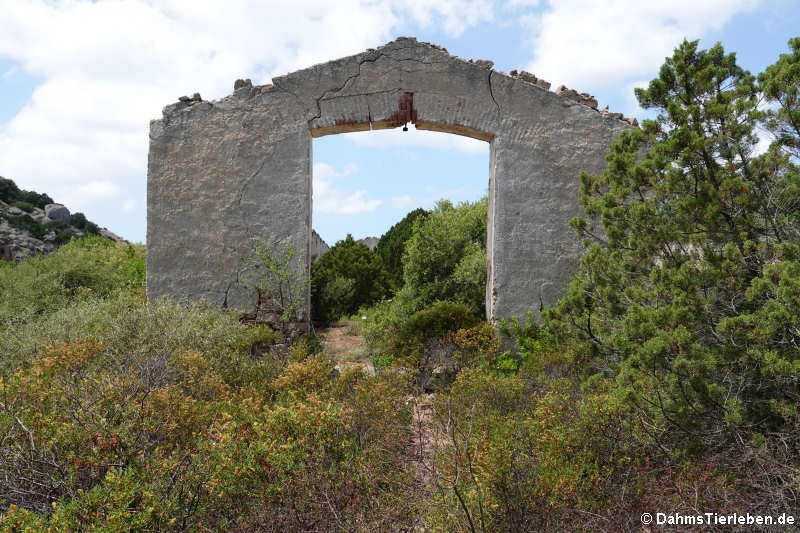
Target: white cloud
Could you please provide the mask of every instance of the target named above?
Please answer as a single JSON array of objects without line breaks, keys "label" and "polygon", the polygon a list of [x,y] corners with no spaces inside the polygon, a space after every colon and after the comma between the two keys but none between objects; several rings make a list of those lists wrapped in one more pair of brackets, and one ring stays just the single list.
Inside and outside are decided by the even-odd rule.
[{"label": "white cloud", "polygon": [[132,214],[136,212],[137,202],[133,199],[128,199],[123,202],[122,207],[122,211],[125,213]]},{"label": "white cloud", "polygon": [[563,83],[579,90],[589,90],[615,85],[624,80],[655,73],[663,60],[682,39],[697,39],[710,31],[722,28],[734,15],[755,8],[761,0],[676,0],[668,2],[652,2],[637,0],[609,0],[603,3],[592,0],[550,0],[546,9],[540,16],[526,19],[531,26],[534,57],[527,69],[557,86]]},{"label": "white cloud", "polygon": [[84,209],[88,206],[97,201],[105,201],[109,199],[115,198],[120,195],[121,191],[117,185],[109,181],[93,181],[88,183],[80,184],[71,191],[62,195],[59,200],[68,206],[71,210],[78,211]]},{"label": "white cloud", "polygon": [[[0,171],[24,188],[40,190],[65,201],[74,199],[87,208],[97,197],[77,198],[78,186],[109,180],[122,192],[140,188],[145,179],[149,120],[160,116],[161,108],[184,94],[199,92],[206,99],[217,99],[231,92],[234,79],[247,76],[257,83],[268,83],[271,77],[386,43],[398,27],[410,21],[454,35],[493,16],[488,0],[291,0],[262,1],[164,0],[110,0],[28,1],[0,0],[0,57],[8,58],[27,74],[43,80],[25,106],[12,120],[0,126]],[[143,212],[138,220],[143,229]]]},{"label": "white cloud", "polygon": [[457,203],[463,201],[474,201],[477,197],[488,194],[486,190],[480,190],[462,187],[442,189],[431,185],[423,187],[423,194],[394,196],[390,199],[389,204],[392,208],[405,210],[414,207],[420,207],[428,209],[433,208],[441,199],[448,199],[453,202]]},{"label": "white cloud", "polygon": [[390,201],[391,207],[395,209],[406,209],[414,205],[414,201],[410,195],[406,194],[406,195],[392,197]]},{"label": "white cloud", "polygon": [[345,134],[348,139],[358,146],[368,148],[394,148],[398,147],[413,148],[431,148],[440,150],[455,151],[471,154],[486,154],[489,150],[489,143],[484,141],[458,135],[426,130],[418,130],[412,125],[406,133],[401,128],[349,133]]},{"label": "white cloud", "polygon": [[4,79],[2,80],[8,79],[14,76],[19,70],[19,68],[15,65],[10,68],[4,72],[1,76],[0,74],[0,79]]},{"label": "white cloud", "polygon": [[313,208],[320,213],[344,215],[355,215],[374,211],[382,204],[381,200],[367,198],[366,190],[358,190],[348,194],[336,186],[336,178],[344,177],[356,173],[358,169],[356,165],[352,163],[346,164],[342,171],[338,171],[329,164],[322,162],[313,164]]},{"label": "white cloud", "polygon": [[639,105],[635,92],[635,88],[647,88],[649,84],[649,80],[637,80],[625,84],[622,90],[625,97],[623,108],[614,110],[614,111],[621,112],[627,116],[637,116],[641,117],[645,112]]}]

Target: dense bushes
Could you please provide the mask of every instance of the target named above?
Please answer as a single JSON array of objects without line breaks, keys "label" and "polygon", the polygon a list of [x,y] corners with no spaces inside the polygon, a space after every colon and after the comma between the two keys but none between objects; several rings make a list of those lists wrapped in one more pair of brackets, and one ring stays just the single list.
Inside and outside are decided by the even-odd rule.
[{"label": "dense bushes", "polygon": [[0,531],[163,530],[303,531],[308,530],[377,531],[409,526],[416,516],[408,438],[410,425],[406,378],[389,372],[372,379],[356,369],[339,375],[324,357],[309,355],[308,345],[298,342],[287,360],[272,354],[268,346],[281,335],[261,326],[242,326],[236,313],[163,301],[147,303],[140,285],[143,275],[142,249],[96,239],[76,240],[52,254],[1,268],[4,314],[0,344],[3,365],[0,380]]},{"label": "dense bushes", "polygon": [[99,235],[99,227],[92,222],[88,221],[85,215],[81,212],[77,212],[72,214],[70,218],[70,225],[71,225],[83,231],[89,235]]},{"label": "dense bushes", "polygon": [[[12,204],[15,202],[21,202],[43,209],[48,204],[54,203],[51,197],[45,194],[41,194],[31,191],[20,190],[16,184],[12,180],[0,177],[0,200],[8,204]],[[20,208],[26,211],[29,209]]]},{"label": "dense bushes", "polygon": [[370,305],[389,294],[391,282],[381,258],[364,244],[355,241],[349,234],[346,239],[337,243],[322,255],[318,261],[312,265],[312,313],[315,322],[325,324],[344,316],[352,314],[361,306]]},{"label": "dense bushes", "polygon": [[395,288],[400,288],[403,284],[403,258],[406,247],[406,243],[410,238],[412,234],[415,221],[420,218],[424,219],[428,212],[421,208],[417,208],[409,213],[399,222],[391,227],[380,239],[375,249],[376,253],[380,256],[389,273]]},{"label": "dense bushes", "polygon": [[406,244],[406,250],[403,262],[405,286],[413,290],[421,306],[426,306],[440,300],[445,300],[463,303],[477,315],[483,316],[485,312],[487,213],[487,199],[472,203],[463,203],[455,207],[448,201],[441,201],[427,217],[417,220],[412,235]]},{"label": "dense bushes", "polygon": [[51,254],[29,258],[13,268],[0,269],[0,332],[11,322],[23,322],[34,316],[62,309],[84,300],[95,300],[109,295],[115,290],[126,287],[143,289],[145,271],[144,246],[116,244],[107,239],[95,237],[72,241]]},{"label": "dense bushes", "polygon": [[[404,284],[392,297],[369,308],[362,308],[359,313],[367,317],[361,327],[369,351],[378,366],[384,366],[394,361],[400,364],[418,365],[420,380],[425,381],[436,363],[440,368],[445,361],[452,372],[457,370],[452,358],[455,347],[436,327],[452,332],[472,326],[484,316],[485,309],[487,200],[471,203],[463,203],[457,206],[442,200],[431,213],[421,213],[415,217],[409,238],[405,243],[402,265]],[[449,312],[457,310],[461,324],[456,327]],[[429,354],[434,346],[439,354],[431,359],[420,355]]]},{"label": "dense bushes", "polygon": [[[35,530],[77,531],[94,528],[175,530],[196,529],[279,531],[326,530],[386,530],[391,524],[409,521],[408,508],[413,505],[404,442],[409,420],[401,380],[389,375],[374,381],[352,373],[337,379],[329,362],[316,357],[284,366],[269,357],[256,360],[234,348],[241,327],[232,323],[217,338],[193,326],[208,344],[189,340],[176,347],[140,344],[134,352],[121,351],[89,338],[45,345],[27,367],[5,378],[0,430],[5,436],[0,462],[4,481],[0,497],[10,509],[0,522],[7,532],[25,523]],[[193,320],[194,310],[181,312],[183,320]]]}]

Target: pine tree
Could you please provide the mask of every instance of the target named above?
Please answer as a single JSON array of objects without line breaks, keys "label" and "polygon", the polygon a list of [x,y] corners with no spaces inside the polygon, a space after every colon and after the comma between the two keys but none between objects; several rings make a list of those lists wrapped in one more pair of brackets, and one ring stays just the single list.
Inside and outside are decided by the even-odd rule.
[{"label": "pine tree", "polygon": [[[683,42],[663,65],[657,78],[635,93],[642,107],[659,111],[656,119],[643,122],[642,128],[627,131],[611,146],[607,170],[600,176],[583,174],[581,203],[588,217],[572,221],[588,248],[579,271],[566,296],[544,316],[551,327],[584,343],[586,360],[593,370],[614,378],[651,427],[675,434],[686,444],[715,447],[746,432],[779,430],[797,415],[800,369],[800,184],[796,157],[799,138],[797,91],[800,39],[789,41],[795,54],[783,56],[759,78],[760,84],[718,45],[701,51],[696,42]],[[757,155],[758,129],[772,131],[776,137],[768,152]],[[763,100],[778,106],[771,112],[761,111]]]}]

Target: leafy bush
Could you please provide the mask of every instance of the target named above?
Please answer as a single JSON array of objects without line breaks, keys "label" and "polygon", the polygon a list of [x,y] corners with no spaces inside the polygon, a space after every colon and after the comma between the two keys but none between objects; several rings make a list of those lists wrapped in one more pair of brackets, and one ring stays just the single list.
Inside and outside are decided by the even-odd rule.
[{"label": "leafy bush", "polygon": [[35,207],[34,205],[28,202],[22,201],[13,201],[15,202],[11,202],[11,206],[15,207],[29,213],[33,211]]},{"label": "leafy bush", "polygon": [[412,235],[406,244],[406,250],[403,261],[405,286],[415,293],[422,307],[440,300],[460,302],[468,306],[477,316],[483,316],[485,312],[487,199],[472,203],[464,203],[454,207],[449,201],[441,201],[428,216],[416,220]]},{"label": "leafy bush", "polygon": [[10,204],[17,202],[23,202],[34,206],[43,209],[45,205],[54,203],[51,197],[45,194],[41,194],[31,191],[20,190],[12,180],[0,177],[0,201]]},{"label": "leafy bush", "polygon": [[34,238],[41,239],[46,235],[48,230],[46,226],[38,222],[28,215],[4,215],[9,225],[15,228],[29,232]]},{"label": "leafy bush", "polygon": [[378,379],[350,373],[337,378],[328,360],[310,357],[283,367],[272,358],[253,359],[247,351],[236,351],[243,333],[253,330],[239,325],[233,313],[182,307],[165,301],[152,305],[123,298],[100,311],[97,302],[80,304],[86,312],[103,321],[92,336],[86,336],[92,323],[85,319],[67,332],[81,336],[69,342],[53,341],[43,346],[4,380],[3,404],[0,408],[0,473],[5,481],[0,490],[0,530],[12,530],[24,523],[32,530],[143,530],[224,530],[301,531],[313,526],[325,530],[385,530],[397,524],[408,524],[414,515],[406,445],[409,419],[403,380],[393,375]]},{"label": "leafy bush", "polygon": [[360,329],[367,348],[371,355],[385,354],[389,352],[394,342],[394,337],[399,329],[420,307],[412,290],[404,287],[394,295],[392,299],[381,301],[370,307],[362,307],[358,312],[358,316],[367,318],[361,322]]},{"label": "leafy bush", "polygon": [[426,210],[419,208],[410,212],[399,222],[391,227],[380,239],[375,249],[375,251],[381,258],[388,271],[393,283],[395,287],[400,288],[403,284],[403,258],[406,248],[406,244],[413,232],[414,224],[417,219],[423,219],[428,213]]},{"label": "leafy bush", "polygon": [[413,314],[442,300],[464,304],[474,317],[483,317],[485,312],[486,254],[486,213],[487,200],[453,206],[449,201],[441,201],[431,213],[417,215],[414,220],[411,236],[406,242],[403,263],[405,283],[392,299],[377,304],[371,308],[361,307],[359,314],[367,317],[363,326],[363,333],[368,350],[373,358],[381,358],[382,363],[395,356],[398,344],[397,335]]},{"label": "leafy bush", "polygon": [[54,253],[0,269],[4,320],[0,337],[0,479],[0,531],[31,530],[220,530],[299,531],[311,528],[363,531],[384,530],[413,521],[417,501],[412,491],[408,441],[409,416],[406,379],[390,372],[376,379],[352,370],[339,376],[328,360],[317,356],[319,341],[310,336],[294,344],[290,360],[277,359],[266,348],[280,336],[262,325],[242,326],[237,313],[165,301],[147,302],[140,285],[143,280],[143,249],[94,238],[74,241]]},{"label": "leafy bush", "polygon": [[144,247],[124,244],[117,244],[107,239],[93,237],[91,238],[74,240],[50,254],[28,258],[13,267],[0,270],[0,332],[10,323],[25,321],[34,316],[66,308],[80,301],[108,296],[116,289],[126,287],[142,287],[144,280]]},{"label": "leafy bush", "polygon": [[265,322],[287,334],[293,334],[298,324],[307,323],[306,294],[309,287],[309,277],[305,266],[300,260],[297,249],[292,244],[286,245],[272,243],[264,244],[264,241],[254,240],[251,244],[250,257],[243,258],[246,267],[239,275],[239,284],[256,292],[257,306],[255,316],[249,316],[257,321]]},{"label": "leafy bush", "polygon": [[465,361],[458,345],[453,338],[456,333],[475,326],[481,322],[464,304],[450,302],[437,302],[431,306],[415,313],[400,324],[389,336],[391,343],[382,358],[375,359],[384,367],[387,363],[386,355],[390,355],[396,364],[414,370],[415,384],[426,390],[434,390],[446,387],[460,369],[469,361]]},{"label": "leafy bush", "polygon": [[76,212],[70,216],[70,225],[71,225],[83,231],[89,235],[99,235],[99,227],[92,222],[88,221],[84,214],[80,212]]},{"label": "leafy bush", "polygon": [[388,294],[390,289],[390,279],[380,257],[366,245],[355,241],[349,234],[346,239],[337,243],[322,255],[318,261],[312,265],[312,315],[315,322],[325,324],[341,317],[353,314],[362,306],[371,304],[380,300]]},{"label": "leafy bush", "polygon": [[397,336],[397,346],[401,351],[413,350],[426,341],[443,339],[447,334],[466,328],[472,327],[479,321],[466,305],[460,303],[440,301],[412,315],[401,327]]}]

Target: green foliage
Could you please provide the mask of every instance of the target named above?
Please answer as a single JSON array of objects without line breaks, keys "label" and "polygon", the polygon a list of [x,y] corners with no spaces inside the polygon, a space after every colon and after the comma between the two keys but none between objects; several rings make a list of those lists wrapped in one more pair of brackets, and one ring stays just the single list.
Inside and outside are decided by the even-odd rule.
[{"label": "green foliage", "polygon": [[394,336],[398,329],[420,308],[412,290],[404,287],[397,292],[392,299],[381,301],[369,308],[363,307],[359,310],[358,315],[367,317],[361,324],[361,333],[369,350],[372,355],[385,354],[390,351],[394,341]]},{"label": "green foliage", "polygon": [[301,262],[297,250],[293,245],[268,244],[255,240],[251,243],[252,251],[250,257],[242,257],[245,267],[239,276],[238,283],[246,288],[255,290],[257,294],[259,314],[277,315],[277,324],[272,324],[284,332],[292,329],[291,325],[305,320],[304,313],[305,300],[309,284],[309,277],[305,267]]},{"label": "green foliage", "polygon": [[51,197],[45,194],[41,194],[31,191],[20,190],[12,180],[0,177],[0,201],[10,204],[17,202],[21,202],[29,204],[42,209],[48,204],[54,203]]},{"label": "green foliage", "polygon": [[11,206],[16,207],[26,212],[30,213],[35,209],[34,205],[28,202],[22,201],[13,201],[15,202],[11,202]]},{"label": "green foliage", "polygon": [[349,234],[346,239],[337,243],[322,255],[318,261],[312,265],[312,311],[314,322],[324,324],[354,313],[362,306],[371,304],[382,299],[389,293],[391,281],[381,258],[364,244],[355,241]]},{"label": "green foliage", "polygon": [[47,231],[46,226],[38,222],[28,215],[6,215],[4,218],[6,219],[10,226],[30,233],[33,238],[41,239],[46,235]]},{"label": "green foliage", "polygon": [[[0,344],[0,479],[0,531],[59,531],[228,530],[289,531],[318,530],[383,531],[400,525],[408,529],[417,513],[410,464],[407,379],[388,371],[376,379],[355,370],[338,375],[331,362],[314,354],[320,351],[319,340],[309,336],[294,344],[288,361],[276,357],[269,348],[281,335],[261,325],[241,325],[238,313],[167,301],[147,302],[140,284],[143,280],[143,249],[94,238],[74,241],[54,253],[0,268],[4,320]],[[22,295],[36,303],[28,310]]]},{"label": "green foliage", "polygon": [[[393,329],[388,332],[384,332],[382,337],[387,346],[373,358],[380,368],[394,364],[413,370],[416,385],[428,391],[446,387],[461,367],[474,362],[482,348],[488,348],[470,336],[476,332],[469,330],[483,323],[465,304],[450,302],[437,302],[432,305],[413,314],[406,319],[394,325]],[[489,332],[489,337],[493,340],[493,334]]]},{"label": "green foliage", "polygon": [[428,213],[425,209],[417,208],[406,215],[402,220],[391,227],[380,239],[375,249],[376,253],[380,256],[389,273],[395,287],[402,287],[403,283],[403,257],[406,248],[406,244],[413,232],[414,224],[417,219],[423,219]]},{"label": "green foliage", "polygon": [[[382,364],[395,358],[399,342],[397,337],[408,320],[416,313],[439,302],[459,303],[465,306],[473,317],[483,317],[485,310],[487,200],[472,203],[464,203],[454,207],[449,201],[441,201],[431,213],[417,215],[414,220],[411,236],[405,243],[406,248],[403,258],[405,285],[393,295],[392,299],[381,302],[370,308],[361,308],[358,314],[367,317],[363,325],[363,335],[372,358],[379,358]],[[407,218],[393,238],[398,237],[402,228],[407,226]],[[410,353],[407,348],[402,353]]]},{"label": "green foliage", "polygon": [[447,334],[466,328],[471,327],[480,322],[466,305],[460,303],[441,301],[415,313],[400,328],[397,337],[397,348],[403,351],[415,349],[429,340],[443,340]]},{"label": "green foliage", "polygon": [[[408,410],[404,405],[406,393],[398,376],[375,379],[351,373],[337,379],[329,362],[313,357],[264,374],[258,369],[274,367],[273,362],[232,351],[226,340],[243,327],[232,320],[222,337],[204,334],[209,344],[186,338],[178,344],[126,351],[91,338],[45,344],[31,362],[4,379],[0,427],[5,437],[0,446],[0,469],[5,483],[0,488],[0,506],[9,512],[0,515],[0,531],[11,530],[24,524],[34,530],[219,530],[302,531],[311,523],[326,531],[338,524],[349,530],[384,530],[412,519],[407,462]],[[158,323],[161,315],[138,325],[165,331]],[[200,318],[197,307],[180,313],[182,319]]]},{"label": "green foliage", "polygon": [[70,225],[71,225],[81,230],[90,235],[99,235],[99,227],[92,222],[88,221],[84,214],[80,212],[76,212],[70,216]]},{"label": "green foliage", "polygon": [[788,150],[796,157],[800,157],[800,93],[798,88],[800,84],[800,36],[788,41],[792,53],[781,55],[776,63],[766,68],[764,72],[759,75],[759,83],[764,96],[774,107],[767,111],[766,120],[766,126],[775,137],[777,145]]},{"label": "green foliage", "polygon": [[144,247],[124,244],[117,244],[107,239],[93,237],[72,241],[50,254],[29,258],[12,267],[0,269],[0,332],[13,322],[24,322],[32,317],[67,308],[82,301],[106,297],[117,289],[126,287],[143,289],[145,268],[144,263]]},{"label": "green foliage", "polygon": [[[800,344],[800,221],[800,173],[784,149],[800,138],[791,126],[796,88],[780,84],[795,83],[797,55],[785,56],[763,76],[764,96],[784,101],[777,110],[766,115],[759,110],[759,86],[720,46],[698,51],[697,42],[683,42],[646,89],[636,89],[642,107],[659,110],[659,117],[623,134],[612,146],[607,170],[600,176],[582,175],[581,203],[594,224],[580,218],[572,222],[589,247],[567,295],[547,316],[553,329],[585,343],[589,364],[616,381],[651,424],[671,432],[681,447],[696,450],[730,444],[737,431],[775,431],[794,419]],[[755,154],[755,128],[766,119],[779,138],[765,154]]]},{"label": "green foliage", "polygon": [[602,519],[600,530],[629,530],[612,524],[629,521],[628,513],[613,505],[622,499],[627,505],[635,504],[641,496],[636,484],[619,477],[619,471],[628,471],[629,463],[638,459],[629,442],[630,430],[624,419],[624,404],[608,394],[597,394],[582,398],[565,382],[550,383],[553,389],[537,395],[522,376],[502,376],[468,368],[459,374],[448,394],[440,396],[434,406],[434,439],[440,443],[435,460],[437,491],[435,504],[430,507],[424,520],[437,526],[436,531],[507,531],[511,532],[596,530],[586,527],[593,516]]},{"label": "green foliage", "polygon": [[472,203],[464,203],[454,207],[449,201],[441,201],[427,217],[416,219],[412,235],[406,244],[406,250],[403,261],[405,286],[413,290],[420,302],[420,308],[440,300],[446,300],[464,303],[478,316],[485,314],[485,303],[487,212],[487,199]]}]

